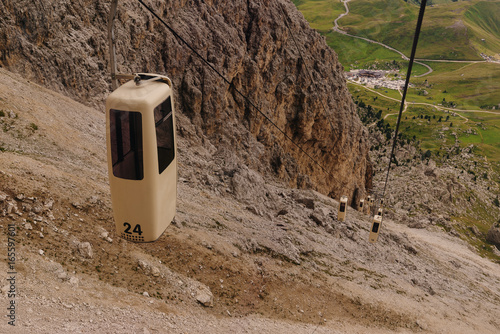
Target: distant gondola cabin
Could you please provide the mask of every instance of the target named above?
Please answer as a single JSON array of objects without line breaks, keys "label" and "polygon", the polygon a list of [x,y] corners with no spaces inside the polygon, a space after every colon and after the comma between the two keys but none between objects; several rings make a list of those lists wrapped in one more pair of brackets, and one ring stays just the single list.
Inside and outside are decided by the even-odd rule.
[{"label": "distant gondola cabin", "polygon": [[382,216],[378,215],[375,215],[374,218],[370,232],[369,237],[369,242],[374,243],[378,240],[378,237],[380,230],[382,222]]},{"label": "distant gondola cabin", "polygon": [[362,211],[363,209],[364,203],[364,199],[361,199],[359,205],[359,210]]},{"label": "distant gondola cabin", "polygon": [[341,221],[345,221],[346,215],[348,198],[345,196],[341,196],[340,203],[339,202],[338,220]]},{"label": "distant gondola cabin", "polygon": [[155,75],[140,74],[141,80],[127,82],[110,94],[106,101],[106,125],[108,170],[114,218],[118,235],[128,240],[136,242],[149,242],[158,239],[173,219],[176,211],[177,183],[177,165],[174,102],[171,83],[168,78]]},{"label": "distant gondola cabin", "polygon": [[378,208],[377,215],[382,216],[382,212],[383,212],[382,208]]}]

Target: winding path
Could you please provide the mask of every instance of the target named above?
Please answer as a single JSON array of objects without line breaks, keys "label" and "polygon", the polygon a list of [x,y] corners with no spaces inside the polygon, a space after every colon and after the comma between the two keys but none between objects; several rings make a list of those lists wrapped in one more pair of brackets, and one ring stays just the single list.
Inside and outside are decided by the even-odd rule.
[{"label": "winding path", "polygon": [[[394,52],[400,54],[403,59],[408,61],[409,59],[405,54],[398,50],[392,47],[380,42],[363,37],[358,36],[349,34],[341,29],[338,22],[341,18],[349,14],[349,10],[348,3],[352,0],[340,0],[344,5],[346,12],[339,15],[334,21],[334,26],[332,30],[347,36],[363,40],[373,44],[377,44]],[[433,72],[433,69],[428,65],[421,61],[430,62],[436,62],[459,63],[485,63],[487,62],[500,64],[500,61],[476,60],[446,60],[424,59],[415,59],[415,63],[419,64],[427,68],[428,71],[420,75],[414,75],[414,77],[422,77],[427,75]]]},{"label": "winding path", "polygon": [[[500,112],[477,110],[466,110],[450,108],[446,107],[438,106],[432,104],[419,102],[412,102],[411,105],[421,105],[430,106],[443,111],[452,111],[456,113],[456,115],[465,120],[466,124],[469,120],[468,118],[460,114],[460,112],[481,113],[486,113],[498,115],[500,116]],[[359,86],[367,90],[377,94],[387,99],[392,100],[397,102],[401,102],[401,100],[384,95],[377,91],[358,83],[349,80],[349,83]],[[407,109],[410,102],[405,101],[405,105],[402,113],[406,112]],[[384,120],[390,116],[397,115],[400,113],[392,113],[384,116]],[[376,123],[374,123],[368,126],[370,127]],[[398,90],[400,94],[402,94],[400,90]]]},{"label": "winding path", "polygon": [[[354,35],[349,34],[341,29],[338,22],[341,18],[349,14],[349,10],[348,3],[352,0],[340,0],[344,5],[346,12],[339,15],[334,21],[334,26],[332,30],[350,37],[361,39],[371,43],[380,45],[401,55],[404,60],[410,60],[407,56],[400,51],[380,42]],[[414,77],[421,77],[429,74],[434,71],[430,66],[421,62],[421,61],[434,62],[463,63],[467,63],[471,64],[476,63],[482,63],[487,62],[500,63],[500,62],[496,61],[479,60],[475,61],[463,60],[443,60],[421,59],[416,59],[415,63],[417,63],[428,68],[428,72]],[[456,112],[458,116],[465,119],[468,123],[469,119],[462,115],[458,114],[458,112],[487,113],[500,115],[500,112],[477,110],[465,110],[449,108],[426,103],[414,103],[414,105],[422,105],[431,106],[439,110],[447,110]],[[379,92],[357,83],[350,81],[348,82],[362,87],[385,98],[399,102],[400,100],[384,95]],[[403,113],[407,110],[409,102],[405,101]],[[392,115],[398,115],[398,113],[394,113],[385,115],[384,119]],[[402,95],[401,91],[398,89],[399,93]]]},{"label": "winding path", "polygon": [[[343,2],[346,12],[339,15],[334,21],[334,26],[332,29],[337,32],[353,38],[361,39],[373,44],[377,44],[401,55],[404,60],[408,61],[409,59],[405,54],[398,50],[383,43],[363,37],[358,36],[350,34],[340,29],[338,24],[338,20],[345,16],[349,14],[349,10],[348,3],[352,0],[342,0],[342,4]],[[413,77],[421,77],[429,74],[433,72],[433,69],[428,65],[419,61],[415,61],[415,63],[419,64],[427,68],[429,70],[423,74]],[[423,59],[420,61],[424,61]]]}]

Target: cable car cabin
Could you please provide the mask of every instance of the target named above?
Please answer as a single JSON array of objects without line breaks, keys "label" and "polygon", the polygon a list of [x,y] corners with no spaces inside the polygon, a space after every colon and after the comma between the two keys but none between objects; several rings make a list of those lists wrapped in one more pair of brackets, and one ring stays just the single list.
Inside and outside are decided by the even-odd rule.
[{"label": "cable car cabin", "polygon": [[378,237],[380,230],[382,222],[382,216],[378,215],[375,215],[374,218],[370,232],[369,237],[369,242],[374,243],[378,240]]},{"label": "cable car cabin", "polygon": [[173,94],[171,82],[167,77],[139,73],[140,80],[129,81],[110,94],[106,101],[106,125],[108,170],[113,210],[117,233],[125,239],[136,242],[150,242],[158,239],[173,219],[176,211],[177,183],[177,171],[175,121]]},{"label": "cable car cabin", "polygon": [[345,196],[341,196],[339,207],[338,216],[338,220],[341,221],[345,221],[346,215],[348,198]]},{"label": "cable car cabin", "polygon": [[383,212],[382,208],[378,208],[377,215],[382,216],[382,212]]},{"label": "cable car cabin", "polygon": [[364,199],[361,199],[359,205],[359,211],[361,211],[362,213],[364,204]]}]

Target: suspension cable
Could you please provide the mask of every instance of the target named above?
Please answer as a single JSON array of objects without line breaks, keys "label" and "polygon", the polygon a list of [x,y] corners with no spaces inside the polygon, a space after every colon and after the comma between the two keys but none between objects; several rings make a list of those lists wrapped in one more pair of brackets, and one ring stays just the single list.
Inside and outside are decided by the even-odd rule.
[{"label": "suspension cable", "polygon": [[399,112],[392,146],[391,153],[389,157],[389,162],[385,182],[382,194],[382,199],[384,199],[388,181],[392,161],[394,157],[400,123],[405,104],[405,100],[407,91],[409,84],[412,67],[415,57],[416,50],[420,33],[427,0],[421,0],[420,9],[412,47],[404,88]]},{"label": "suspension cable", "polygon": [[238,89],[222,74],[211,64],[185,40],[152,9],[141,0],[137,1],[157,19],[179,40],[185,45],[199,58],[211,69],[220,77],[242,97],[256,110],[270,123],[290,141],[294,145],[311,160],[320,167],[323,171],[327,173],[331,176],[334,176],[326,168],[305,151],[303,147],[298,144],[282,129],[276,124],[264,113],[263,113],[249,97],[245,95]]}]

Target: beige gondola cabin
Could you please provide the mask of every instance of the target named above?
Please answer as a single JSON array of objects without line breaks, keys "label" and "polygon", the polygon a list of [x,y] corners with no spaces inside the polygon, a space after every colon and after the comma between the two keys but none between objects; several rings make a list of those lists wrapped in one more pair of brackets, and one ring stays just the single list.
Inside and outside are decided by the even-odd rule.
[{"label": "beige gondola cabin", "polygon": [[370,232],[369,237],[369,242],[374,243],[378,240],[378,237],[380,230],[382,222],[382,216],[378,215],[375,215],[374,218]]},{"label": "beige gondola cabin", "polygon": [[341,196],[339,205],[338,218],[339,221],[345,221],[346,215],[348,198],[345,196]]},{"label": "beige gondola cabin", "polygon": [[136,242],[151,242],[159,238],[173,219],[176,211],[177,185],[177,168],[175,122],[173,92],[170,79],[153,74],[138,74],[135,79],[122,85],[109,95],[106,101],[106,125],[108,170],[114,218],[118,235],[128,240]]},{"label": "beige gondola cabin", "polygon": [[363,212],[364,203],[364,199],[361,199],[359,205],[359,211]]},{"label": "beige gondola cabin", "polygon": [[382,216],[383,209],[382,208],[378,208],[377,215]]}]

